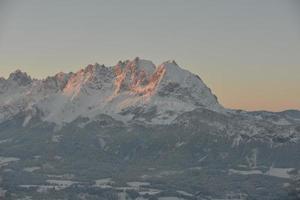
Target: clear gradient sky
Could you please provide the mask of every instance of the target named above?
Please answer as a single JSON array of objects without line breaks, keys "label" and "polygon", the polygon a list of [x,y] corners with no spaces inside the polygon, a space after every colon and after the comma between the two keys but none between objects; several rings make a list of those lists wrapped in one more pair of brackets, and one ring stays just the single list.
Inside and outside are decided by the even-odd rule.
[{"label": "clear gradient sky", "polygon": [[96,62],[110,66],[115,64],[119,60],[132,59],[137,56],[154,61],[156,65],[173,58],[183,67],[195,73],[199,74],[206,83],[218,97],[220,102],[226,107],[250,110],[267,110],[278,111],[286,109],[300,109],[300,1],[296,0],[189,0],[109,0],[105,1],[97,0],[0,0],[0,76],[7,77],[10,72],[18,68],[27,72],[33,77],[42,78],[60,71],[75,71],[89,64]]}]

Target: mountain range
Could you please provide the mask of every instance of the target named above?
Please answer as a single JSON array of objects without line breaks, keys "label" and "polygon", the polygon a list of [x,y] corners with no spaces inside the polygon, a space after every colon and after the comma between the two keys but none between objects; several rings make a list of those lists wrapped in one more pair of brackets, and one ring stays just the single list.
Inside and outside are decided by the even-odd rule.
[{"label": "mountain range", "polygon": [[110,67],[97,64],[89,65],[75,73],[61,73],[42,79],[33,79],[26,73],[18,70],[10,74],[8,78],[0,78],[0,194],[7,199],[160,199],[283,199],[292,199],[290,189],[295,177],[299,176],[300,158],[300,110],[290,110],[279,112],[256,111],[252,112],[224,108],[200,77],[182,68],[174,61],[168,61],[156,66],[150,61],[137,58],[131,60],[119,61],[117,65]]},{"label": "mountain range", "polygon": [[115,67],[107,67],[98,64],[90,65],[83,69],[75,73],[60,73],[42,80],[36,80],[32,79],[25,73],[18,70],[11,74],[7,80],[1,79],[0,86],[1,90],[0,105],[2,110],[0,120],[4,121],[21,112],[27,112],[26,116],[25,125],[35,114],[39,113],[41,118],[45,121],[53,122],[57,124],[69,123],[81,116],[93,119],[96,115],[102,114],[106,114],[123,121],[127,121],[140,119],[152,123],[168,123],[184,112],[193,110],[196,108],[201,107],[220,112],[225,111],[210,90],[199,77],[179,67],[175,61],[169,61],[164,63],[157,67],[150,61],[135,58],[131,61],[119,62]]}]

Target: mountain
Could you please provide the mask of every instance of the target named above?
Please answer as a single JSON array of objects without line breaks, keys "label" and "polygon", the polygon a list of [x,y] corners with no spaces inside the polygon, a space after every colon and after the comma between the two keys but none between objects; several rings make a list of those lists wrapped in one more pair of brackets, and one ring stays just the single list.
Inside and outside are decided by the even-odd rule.
[{"label": "mountain", "polygon": [[60,73],[40,80],[31,78],[27,73],[16,70],[6,79],[0,77],[0,198],[11,199],[130,199],[134,200],[155,199],[161,200],[236,199],[293,199],[296,191],[290,191],[293,186],[294,180],[300,173],[300,111],[290,110],[275,113],[264,111],[249,112],[224,108],[200,77],[183,69],[174,61],[167,61],[156,67],[151,61],[136,58],[131,61],[121,61],[111,67],[97,64],[89,65],[75,73]]},{"label": "mountain", "polygon": [[107,67],[98,64],[90,65],[83,69],[75,73],[64,74],[60,73],[53,77],[49,77],[44,80],[32,80],[27,74],[20,71],[19,70],[11,74],[7,80],[3,80],[0,86],[2,94],[0,98],[0,120],[5,121],[22,112],[27,112],[26,124],[33,113],[41,113],[42,120],[56,123],[57,124],[70,123],[80,116],[92,119],[99,114],[106,114],[123,121],[135,120],[139,119],[152,123],[169,123],[182,113],[200,107],[202,107],[221,112],[225,111],[210,90],[199,77],[187,71],[180,68],[175,61],[169,61],[162,64],[157,67],[150,61],[135,58],[131,61],[119,62],[115,67]]}]

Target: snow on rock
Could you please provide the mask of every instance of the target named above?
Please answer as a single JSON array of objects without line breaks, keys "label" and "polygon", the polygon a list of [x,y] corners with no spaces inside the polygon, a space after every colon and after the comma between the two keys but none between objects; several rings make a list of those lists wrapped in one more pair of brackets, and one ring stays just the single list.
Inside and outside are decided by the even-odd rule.
[{"label": "snow on rock", "polygon": [[69,187],[73,185],[79,183],[77,182],[76,182],[68,180],[47,180],[46,182],[51,185],[54,185],[55,186],[59,189],[64,189]]},{"label": "snow on rock", "polygon": [[182,198],[180,198],[173,196],[169,197],[160,197],[157,199],[162,200],[185,200]]},{"label": "snow on rock", "polygon": [[94,187],[105,188],[109,188],[113,187],[111,185],[115,183],[111,178],[107,178],[103,179],[100,179],[95,181]]},{"label": "snow on rock", "polygon": [[37,166],[35,167],[27,167],[22,170],[28,172],[33,172],[41,169],[41,168]]},{"label": "snow on rock", "polygon": [[184,191],[179,191],[181,190],[177,191],[179,194],[190,197],[193,197],[194,195]]},{"label": "snow on rock", "polygon": [[204,84],[200,77],[190,72],[179,67],[175,61],[169,61],[164,63],[159,67],[165,69],[165,75],[161,82],[159,87],[159,91],[162,96],[175,96],[179,99],[197,106],[201,106],[215,110],[220,110],[221,107],[217,100],[216,96],[212,94],[210,89]]},{"label": "snow on rock", "polygon": [[53,122],[60,126],[66,123],[70,123],[79,117],[85,117],[93,119],[100,114],[108,115],[120,121],[141,120],[149,123],[162,124],[169,123],[182,113],[199,107],[203,107],[220,112],[225,111],[210,90],[199,77],[179,67],[175,61],[168,61],[156,67],[151,61],[136,58],[131,61],[120,62],[115,66],[109,68],[99,64],[89,65],[75,73],[59,73],[52,77],[48,77],[42,80],[32,79],[25,73],[18,70],[11,74],[9,78],[0,80],[0,122],[8,120],[19,114],[25,115],[24,119],[23,126],[27,126],[33,118],[38,118],[44,121]]},{"label": "snow on rock", "polygon": [[290,179],[291,177],[291,175],[289,173],[295,169],[291,168],[276,168],[272,167],[267,171],[265,173],[260,170],[240,170],[230,169],[229,172],[230,176],[231,174],[248,175],[261,175],[277,177],[277,178]]},{"label": "snow on rock", "polygon": [[11,162],[15,162],[21,160],[19,158],[9,157],[1,157],[0,155],[0,168],[6,166]]},{"label": "snow on rock", "polygon": [[292,177],[291,176],[289,173],[295,169],[293,168],[275,168],[272,166],[266,173],[266,175],[271,176],[277,177],[280,178],[284,178],[288,179]]},{"label": "snow on rock", "polygon": [[146,186],[150,186],[151,184],[148,182],[127,182],[127,186],[128,184],[129,186],[134,188],[138,188]]}]

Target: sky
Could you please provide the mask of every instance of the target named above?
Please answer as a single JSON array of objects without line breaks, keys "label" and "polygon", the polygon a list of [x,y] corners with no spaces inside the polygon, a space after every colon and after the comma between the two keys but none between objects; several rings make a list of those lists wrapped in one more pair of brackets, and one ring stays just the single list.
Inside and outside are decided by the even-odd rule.
[{"label": "sky", "polygon": [[109,66],[116,64],[120,60],[132,59],[138,57],[151,60],[156,64],[173,59],[182,67],[199,75],[217,96],[221,104],[229,108],[251,110],[262,110],[279,111],[287,109],[300,109],[300,1],[296,0],[195,0],[85,0],[53,0],[49,1],[31,0],[0,0],[0,76],[7,77],[9,73],[17,69],[25,71],[35,78],[43,78],[61,71],[68,72],[77,70],[91,63],[97,62]]}]

